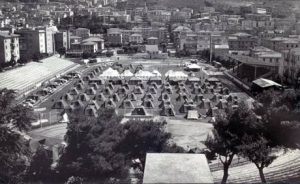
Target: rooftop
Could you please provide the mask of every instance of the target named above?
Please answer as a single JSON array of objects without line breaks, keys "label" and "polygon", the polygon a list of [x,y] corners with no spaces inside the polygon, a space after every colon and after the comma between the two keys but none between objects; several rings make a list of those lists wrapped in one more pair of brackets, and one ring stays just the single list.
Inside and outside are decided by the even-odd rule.
[{"label": "rooftop", "polygon": [[20,35],[14,34],[13,34],[5,32],[0,32],[0,37],[8,38],[17,37]]},{"label": "rooftop", "polygon": [[272,86],[276,86],[281,87],[281,85],[271,80],[262,78],[260,78],[258,79],[253,81],[253,83],[261,87],[262,88],[270,87]]},{"label": "rooftop", "polygon": [[143,182],[143,184],[171,183],[173,184],[178,183],[184,184],[188,183],[192,184],[209,183],[213,183],[213,179],[208,165],[207,160],[204,154],[185,154],[163,153],[147,153]]}]

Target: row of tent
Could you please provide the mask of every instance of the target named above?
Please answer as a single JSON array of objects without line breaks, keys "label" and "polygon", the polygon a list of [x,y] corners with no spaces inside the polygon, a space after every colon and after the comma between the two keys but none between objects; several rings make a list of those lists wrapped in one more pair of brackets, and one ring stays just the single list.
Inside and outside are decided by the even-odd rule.
[{"label": "row of tent", "polygon": [[[123,73],[119,73],[118,70],[113,69],[110,67],[104,71],[103,72],[99,77],[103,79],[107,79],[116,77],[123,78],[137,77],[143,79],[148,79],[154,77],[162,77],[161,73],[159,71],[155,70],[151,71],[153,72],[142,70],[137,71],[135,74],[130,71],[129,69],[124,71]],[[170,70],[165,73],[165,77],[171,80],[175,79],[182,80],[186,80],[189,78],[188,74],[185,73],[181,71],[176,71]],[[195,76],[194,79],[196,78]]]},{"label": "row of tent", "polygon": [[161,75],[159,71],[155,70],[151,71],[153,72],[148,71],[140,70],[135,73],[136,74],[132,73],[128,68],[128,70],[124,70],[124,72],[120,73],[119,74],[118,70],[113,69],[110,67],[104,71],[103,72],[99,77],[105,79],[117,77],[122,78],[129,78],[135,76],[135,77],[146,78],[157,77],[161,77]]}]

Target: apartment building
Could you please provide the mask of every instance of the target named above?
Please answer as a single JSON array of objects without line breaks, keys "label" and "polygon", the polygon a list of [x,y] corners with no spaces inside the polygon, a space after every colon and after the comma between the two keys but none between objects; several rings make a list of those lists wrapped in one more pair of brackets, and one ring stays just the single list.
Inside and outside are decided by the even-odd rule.
[{"label": "apartment building", "polygon": [[41,30],[25,29],[21,29],[14,32],[19,35],[20,35],[19,39],[20,45],[20,57],[28,59],[32,59],[32,57],[36,54],[42,54],[46,53],[46,34],[45,30]]},{"label": "apartment building", "polygon": [[235,51],[248,51],[252,48],[258,44],[258,40],[257,37],[255,37],[249,34],[245,33],[237,33],[230,35],[228,38],[229,49]]},{"label": "apartment building", "polygon": [[19,43],[19,35],[4,32],[0,32],[0,64],[4,63],[9,62],[13,59],[17,62],[20,58]]}]

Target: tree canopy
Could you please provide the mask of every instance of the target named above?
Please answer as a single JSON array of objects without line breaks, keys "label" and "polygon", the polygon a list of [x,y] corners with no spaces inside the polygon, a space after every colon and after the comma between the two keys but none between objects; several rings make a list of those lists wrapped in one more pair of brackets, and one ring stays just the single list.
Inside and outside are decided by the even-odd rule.
[{"label": "tree canopy", "polygon": [[25,163],[26,163],[27,158],[30,154],[29,146],[27,141],[22,134],[22,132],[29,130],[32,119],[32,109],[19,105],[15,103],[15,99],[16,93],[12,90],[5,89],[1,89],[0,92],[0,163],[1,167],[0,172],[0,182],[9,183],[17,183],[21,181],[26,167]]},{"label": "tree canopy", "polygon": [[70,122],[65,139],[66,139],[67,145],[59,161],[57,170],[59,171],[61,177],[65,179],[71,176],[75,176],[97,180],[106,181],[110,178],[118,178],[123,180],[127,178],[129,169],[132,165],[132,159],[141,159],[142,165],[139,169],[143,169],[143,164],[147,152],[170,152],[175,151],[173,152],[184,151],[176,146],[167,144],[171,134],[164,132],[164,123],[159,123],[151,121],[129,121],[123,124],[119,124],[122,117],[117,116],[114,109],[102,109],[99,118],[90,118],[76,113],[71,115]]}]

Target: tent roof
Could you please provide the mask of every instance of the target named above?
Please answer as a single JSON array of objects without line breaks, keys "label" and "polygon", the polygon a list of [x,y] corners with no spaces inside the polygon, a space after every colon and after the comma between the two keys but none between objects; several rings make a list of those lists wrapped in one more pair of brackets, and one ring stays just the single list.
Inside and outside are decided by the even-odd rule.
[{"label": "tent roof", "polygon": [[191,64],[187,66],[187,68],[192,69],[200,69],[201,67],[199,65],[195,64]]},{"label": "tent roof", "polygon": [[110,67],[104,71],[103,72],[100,76],[101,77],[119,77],[120,75],[118,71],[113,69]]},{"label": "tent roof", "polygon": [[282,87],[281,85],[273,81],[268,79],[260,78],[261,79],[254,80],[253,83],[261,87],[262,88],[270,87],[271,86],[275,86]]},{"label": "tent roof", "polygon": [[161,73],[157,70],[153,70],[152,73],[157,76],[161,76]]},{"label": "tent roof", "polygon": [[197,120],[199,116],[198,113],[198,111],[196,110],[189,110],[187,114],[187,119],[192,119]]},{"label": "tent roof", "polygon": [[139,70],[135,75],[137,77],[153,77],[156,76],[152,73],[148,71]]},{"label": "tent roof", "polygon": [[134,75],[130,70],[126,70],[121,74],[120,75],[120,76],[125,77],[132,77]]},{"label": "tent roof", "polygon": [[167,77],[188,77],[188,75],[181,71],[174,71],[170,70],[164,75]]}]

